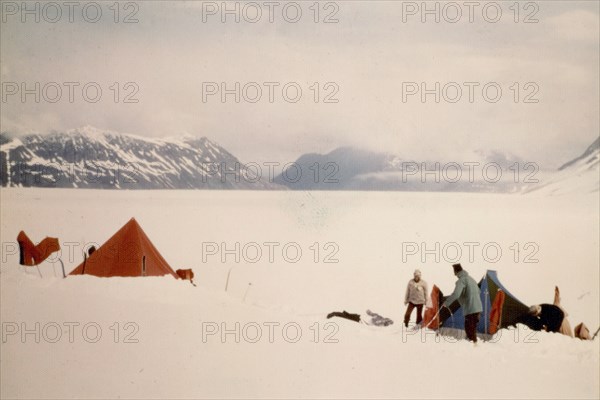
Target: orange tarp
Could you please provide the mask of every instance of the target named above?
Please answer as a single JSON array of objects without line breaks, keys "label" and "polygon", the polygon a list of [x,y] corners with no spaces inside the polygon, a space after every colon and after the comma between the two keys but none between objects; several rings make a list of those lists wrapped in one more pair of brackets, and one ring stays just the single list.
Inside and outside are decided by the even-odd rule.
[{"label": "orange tarp", "polygon": [[426,308],[423,319],[422,326],[433,330],[437,330],[439,326],[439,313],[438,315],[439,307],[439,288],[434,284],[430,297],[431,297],[432,308]]},{"label": "orange tarp", "polygon": [[17,238],[20,248],[21,254],[20,264],[27,266],[34,266],[39,264],[48,258],[50,254],[60,250],[59,242],[57,238],[46,237],[36,246],[22,230],[18,235]]},{"label": "orange tarp", "polygon": [[192,281],[194,277],[194,273],[192,269],[177,269],[176,272],[180,279]]},{"label": "orange tarp", "polygon": [[501,324],[501,319],[502,313],[505,297],[505,293],[500,288],[496,294],[495,298],[493,302],[489,317],[490,319],[489,334],[495,334],[499,328]]}]

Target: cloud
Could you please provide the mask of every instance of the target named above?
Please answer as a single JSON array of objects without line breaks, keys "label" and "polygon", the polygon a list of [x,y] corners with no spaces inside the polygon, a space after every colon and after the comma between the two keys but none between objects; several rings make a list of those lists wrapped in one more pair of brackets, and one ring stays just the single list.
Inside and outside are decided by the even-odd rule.
[{"label": "cloud", "polygon": [[[531,161],[552,165],[578,154],[598,133],[598,7],[587,2],[551,2],[540,4],[538,24],[515,24],[508,9],[499,23],[475,22],[423,24],[417,20],[402,24],[401,7],[393,2],[341,2],[336,13],[339,24],[314,23],[309,4],[304,2],[304,19],[293,25],[277,17],[273,24],[264,19],[255,24],[244,22],[222,24],[218,16],[203,24],[200,5],[193,2],[144,2],[139,4],[138,24],[115,24],[106,18],[99,23],[22,24],[11,21],[1,25],[2,82],[63,82],[97,83],[103,90],[102,100],[95,104],[82,100],[59,103],[10,101],[2,104],[1,127],[20,131],[66,129],[90,124],[107,129],[152,136],[175,135],[185,132],[211,137],[245,161],[291,161],[304,152],[327,151],[342,145],[355,145],[420,158],[462,157],[476,149],[500,149]],[[404,103],[402,94],[403,82],[425,82],[429,87],[456,82],[465,90],[464,82],[478,82],[477,100],[456,102],[420,102],[417,95]],[[223,104],[216,95],[203,103],[202,92],[204,82],[224,82],[230,87],[256,82],[263,90],[263,98],[258,103],[228,101]],[[483,100],[480,88],[493,81],[503,87],[502,101],[493,104]],[[302,98],[296,104],[283,100],[282,88],[287,82],[301,86]],[[524,104],[521,99],[532,92],[524,86],[530,82],[538,85],[538,104]],[[124,87],[129,81],[137,84],[136,103],[122,102],[133,91]],[[273,103],[269,102],[267,82],[278,82]],[[333,91],[339,89],[334,96],[339,103],[323,103],[324,97]],[[512,99],[516,82],[520,98],[517,104]],[[120,91],[115,104],[115,87]]]},{"label": "cloud", "polygon": [[567,11],[558,15],[547,18],[547,23],[556,34],[557,37],[564,41],[570,42],[577,41],[586,42],[591,44],[598,41],[599,29],[599,24],[598,13],[587,10],[578,9]]}]

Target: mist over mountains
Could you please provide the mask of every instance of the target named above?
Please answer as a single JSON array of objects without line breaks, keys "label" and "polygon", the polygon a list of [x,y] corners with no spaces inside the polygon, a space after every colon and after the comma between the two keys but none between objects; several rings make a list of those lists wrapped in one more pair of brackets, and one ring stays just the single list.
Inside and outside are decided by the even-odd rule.
[{"label": "mist over mountains", "polygon": [[321,190],[400,191],[483,192],[506,193],[530,192],[544,190],[550,193],[560,193],[577,181],[577,191],[590,192],[598,191],[599,139],[595,140],[580,156],[563,164],[558,171],[541,171],[538,165],[500,151],[474,151],[469,161],[414,160],[387,153],[376,152],[354,147],[340,147],[326,154],[309,153],[301,155],[296,161],[274,169],[257,163],[244,163],[224,148],[205,137],[152,138],[101,130],[87,126],[79,129],[45,135],[34,134],[18,137],[5,133],[0,134],[0,180],[3,187],[40,187],[118,189]]}]

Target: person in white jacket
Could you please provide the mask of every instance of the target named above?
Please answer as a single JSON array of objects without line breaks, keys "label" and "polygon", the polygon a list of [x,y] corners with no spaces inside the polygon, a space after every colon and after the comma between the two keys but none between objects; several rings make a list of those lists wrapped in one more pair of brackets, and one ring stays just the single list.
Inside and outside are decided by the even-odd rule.
[{"label": "person in white jacket", "polygon": [[415,308],[417,309],[417,316],[416,323],[419,324],[422,322],[422,312],[423,306],[427,303],[428,291],[427,283],[421,279],[421,271],[417,269],[414,272],[414,277],[408,283],[406,291],[404,304],[407,306],[406,312],[404,318],[404,324],[407,328],[412,313]]}]

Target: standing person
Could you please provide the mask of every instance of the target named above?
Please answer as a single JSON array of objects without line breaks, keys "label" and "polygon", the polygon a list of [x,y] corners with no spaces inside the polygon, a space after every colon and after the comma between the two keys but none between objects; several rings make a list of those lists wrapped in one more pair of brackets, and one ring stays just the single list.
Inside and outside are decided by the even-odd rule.
[{"label": "standing person", "polygon": [[464,270],[460,264],[454,264],[453,267],[457,279],[454,292],[445,300],[442,306],[448,308],[454,301],[458,300],[465,317],[465,322],[464,322],[467,339],[475,343],[477,342],[476,329],[479,322],[480,315],[483,310],[480,294],[480,290],[476,281]]},{"label": "standing person", "polygon": [[426,304],[428,293],[427,283],[421,279],[421,271],[417,269],[414,271],[413,278],[408,283],[406,291],[404,304],[408,306],[404,317],[404,323],[405,327],[408,327],[408,323],[410,319],[413,309],[417,308],[417,316],[416,323],[419,324],[422,322],[422,313],[423,305]]}]

